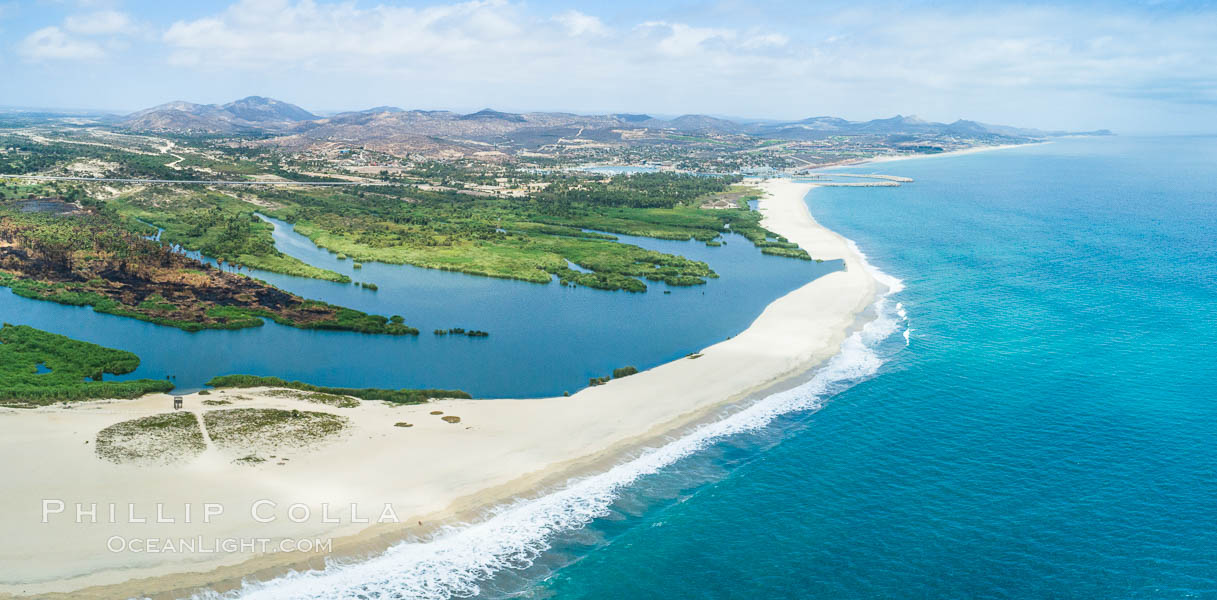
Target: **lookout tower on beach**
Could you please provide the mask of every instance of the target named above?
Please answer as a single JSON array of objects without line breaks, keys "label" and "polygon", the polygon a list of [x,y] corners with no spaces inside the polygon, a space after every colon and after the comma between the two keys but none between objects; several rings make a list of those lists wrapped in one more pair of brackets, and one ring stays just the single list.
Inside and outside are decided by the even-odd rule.
[{"label": "lookout tower on beach", "polygon": [[183,404],[183,396],[173,396],[173,406],[174,410],[182,409]]}]

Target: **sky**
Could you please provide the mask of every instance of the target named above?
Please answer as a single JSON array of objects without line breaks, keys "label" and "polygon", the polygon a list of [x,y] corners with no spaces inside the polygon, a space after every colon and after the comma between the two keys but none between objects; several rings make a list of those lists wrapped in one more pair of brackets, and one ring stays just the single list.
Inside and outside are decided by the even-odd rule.
[{"label": "sky", "polygon": [[124,113],[173,100],[218,104],[249,95],[271,96],[321,113],[381,106],[472,111],[488,107],[503,111],[555,110],[584,113],[631,112],[671,116],[689,113],[786,120],[826,115],[861,120],[904,114],[946,123],[958,119],[1050,129],[1186,133],[1217,133],[1217,3],[1202,1],[992,3],[988,2],[748,1],[743,0],[578,2],[487,0],[449,2],[274,0],[168,2],[127,0],[0,0],[0,106],[93,109]]}]

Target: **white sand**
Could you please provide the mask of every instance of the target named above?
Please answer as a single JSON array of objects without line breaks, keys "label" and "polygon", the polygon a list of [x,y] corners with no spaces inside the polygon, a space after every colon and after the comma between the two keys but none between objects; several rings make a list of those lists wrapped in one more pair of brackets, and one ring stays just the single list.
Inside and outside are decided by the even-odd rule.
[{"label": "white sand", "polygon": [[[0,413],[0,456],[4,457],[0,520],[8,542],[0,550],[0,595],[74,591],[70,597],[111,597],[213,583],[300,561],[302,554],[109,552],[106,543],[114,535],[142,538],[339,538],[334,551],[383,546],[385,540],[421,532],[438,520],[475,511],[615,461],[626,451],[717,414],[724,408],[782,380],[805,372],[836,353],[850,328],[874,300],[879,286],[844,238],[816,224],[802,201],[811,185],[775,179],[762,184],[769,196],[759,202],[768,228],[797,243],[817,259],[844,259],[847,269],[821,277],[773,302],[744,333],[703,350],[699,359],[683,359],[567,397],[521,400],[452,400],[399,408],[372,401],[348,410],[269,396],[261,390],[229,390],[207,396],[187,395],[185,409],[200,413],[202,400],[247,396],[228,407],[276,407],[326,411],[351,417],[354,427],[344,438],[312,450],[272,452],[290,459],[286,465],[239,466],[213,447],[188,464],[171,467],[121,466],[95,458],[92,440],[99,429],[116,422],[168,410],[169,396]],[[404,523],[398,526],[351,523],[347,511],[353,501],[362,515],[376,518],[388,502]],[[273,523],[255,523],[249,511],[259,498],[277,503]],[[74,503],[98,503],[99,524],[75,524]],[[42,499],[63,499],[68,510],[41,524]],[[304,523],[291,523],[286,511],[293,502],[311,506],[313,515]],[[225,513],[207,525],[200,521],[204,503],[222,503]],[[320,504],[328,502],[342,523],[321,523]],[[128,502],[149,523],[127,524]],[[176,523],[153,523],[157,502]],[[444,423],[432,410],[461,417],[460,424]],[[117,503],[118,524],[109,524],[107,503]],[[181,523],[186,503],[192,505],[193,523]],[[398,420],[415,424],[410,428],[393,427]]]},{"label": "white sand", "polygon": [[854,166],[862,164],[891,162],[957,156],[999,150],[1044,144],[1053,143],[1050,141],[979,146],[933,154],[914,154],[895,156],[882,156],[861,160],[857,162],[832,166]]}]

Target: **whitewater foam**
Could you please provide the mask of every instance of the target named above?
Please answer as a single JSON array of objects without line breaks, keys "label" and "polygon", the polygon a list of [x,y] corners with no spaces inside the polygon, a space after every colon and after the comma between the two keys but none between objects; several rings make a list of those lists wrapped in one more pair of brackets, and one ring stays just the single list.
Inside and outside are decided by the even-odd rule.
[{"label": "whitewater foam", "polygon": [[247,582],[242,588],[225,594],[208,593],[195,598],[230,598],[246,600],[361,598],[373,599],[394,598],[437,599],[477,595],[480,583],[503,569],[524,569],[549,548],[549,542],[558,533],[584,527],[598,517],[606,515],[622,489],[642,477],[656,472],[727,436],[761,428],[785,413],[819,409],[827,398],[876,373],[884,360],[877,351],[878,344],[896,333],[908,317],[901,304],[891,305],[889,296],[903,289],[903,282],[872,267],[855,245],[849,242],[867,271],[887,289],[873,304],[875,318],[845,339],[839,352],[802,385],[770,395],[725,418],[699,426],[686,435],[657,448],[651,448],[601,474],[574,479],[560,489],[539,498],[518,501],[492,509],[481,522],[443,529],[427,540],[400,542],[376,557],[356,563],[332,563],[323,571],[294,572],[267,582]]}]

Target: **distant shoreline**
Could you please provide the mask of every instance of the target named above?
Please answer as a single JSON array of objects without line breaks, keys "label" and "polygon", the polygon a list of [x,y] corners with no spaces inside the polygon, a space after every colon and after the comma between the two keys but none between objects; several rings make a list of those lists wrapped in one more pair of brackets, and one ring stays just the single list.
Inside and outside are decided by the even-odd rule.
[{"label": "distant shoreline", "polygon": [[1006,144],[983,146],[979,146],[939,153],[929,154],[914,154],[898,156],[879,156],[870,158],[845,161],[807,170],[816,170],[868,164],[876,164],[909,160],[934,158],[939,157],[956,156],[1014,148],[1054,143],[1050,140],[1015,144]]}]

